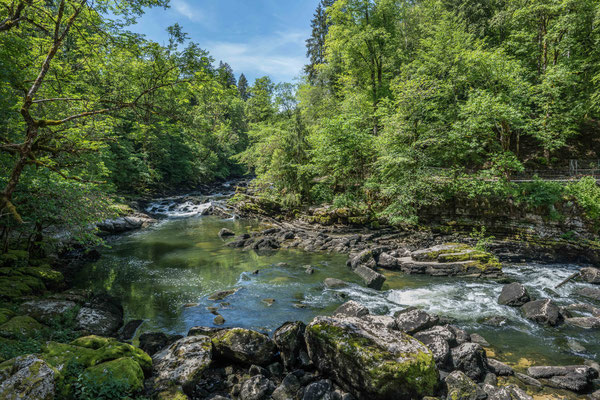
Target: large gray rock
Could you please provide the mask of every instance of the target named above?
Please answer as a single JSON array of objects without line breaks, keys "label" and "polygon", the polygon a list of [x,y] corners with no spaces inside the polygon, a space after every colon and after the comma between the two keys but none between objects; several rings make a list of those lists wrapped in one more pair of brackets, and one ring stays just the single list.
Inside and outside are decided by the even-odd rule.
[{"label": "large gray rock", "polygon": [[371,269],[376,267],[376,261],[373,254],[373,251],[369,249],[366,249],[355,255],[350,258],[349,262],[352,269],[356,269],[359,266],[363,266],[367,268]]},{"label": "large gray rock", "polygon": [[326,379],[311,383],[305,389],[304,394],[302,400],[333,400],[332,387],[332,382]]},{"label": "large gray rock", "polygon": [[250,365],[255,364],[264,366],[269,364],[275,355],[276,348],[275,344],[269,337],[257,332],[241,328],[235,328],[222,331],[213,336],[212,341],[215,354],[215,357],[223,358],[232,361]]},{"label": "large gray rock", "polygon": [[487,400],[533,400],[533,398],[524,391],[518,387],[514,385],[509,385],[501,387],[497,387],[489,384],[485,384],[482,388],[487,396]]},{"label": "large gray rock", "polygon": [[433,316],[422,310],[418,309],[414,309],[410,309],[404,310],[396,315],[396,321],[399,330],[410,335],[429,328],[437,324],[439,320],[438,316]]},{"label": "large gray rock", "polygon": [[157,221],[148,216],[143,214],[137,214],[137,215],[106,220],[97,224],[97,227],[102,231],[111,234],[117,234],[130,231],[139,229],[144,228],[156,222]]},{"label": "large gray rock", "polygon": [[571,366],[540,366],[530,367],[527,372],[529,376],[538,379],[548,379],[548,384],[556,388],[565,389],[580,393],[589,390],[592,386],[592,381],[598,377],[598,371],[590,366],[582,365],[575,365]]},{"label": "large gray rock", "polygon": [[401,332],[363,318],[335,316],[333,317],[317,317],[306,327],[305,336],[309,354],[317,369],[331,377],[335,382],[360,400],[364,399],[381,400],[393,398],[418,398],[435,393],[438,380],[438,373],[433,355],[427,347],[415,339]]},{"label": "large gray rock", "polygon": [[584,268],[580,270],[580,276],[583,281],[594,284],[600,284],[600,269],[591,267],[587,268]]},{"label": "large gray rock", "polygon": [[497,360],[493,359],[489,359],[487,360],[488,364],[488,367],[491,372],[499,376],[510,376],[514,374],[514,370],[509,366]]},{"label": "large gray rock", "polygon": [[282,382],[274,391],[271,396],[273,400],[302,400],[302,388],[301,384],[299,380],[295,374],[292,373],[287,375],[282,381]]},{"label": "large gray rock", "polygon": [[168,389],[171,385],[178,385],[189,391],[209,366],[212,360],[212,348],[211,339],[206,336],[191,336],[180,339],[152,357],[153,363],[153,384],[155,389],[159,391]]},{"label": "large gray rock", "polygon": [[369,314],[369,309],[365,306],[355,301],[351,300],[341,305],[334,311],[334,315],[338,315],[350,317],[362,317]]},{"label": "large gray rock", "polygon": [[353,272],[360,276],[367,287],[377,290],[381,289],[386,279],[385,276],[377,272],[372,269],[362,265],[359,265],[353,269]]},{"label": "large gray rock", "polygon": [[522,306],[521,310],[522,310],[526,318],[541,324],[547,324],[545,325],[555,326],[559,324],[563,321],[563,318],[559,308],[549,299],[541,299],[539,300],[531,301]]},{"label": "large gray rock", "polygon": [[579,327],[585,329],[600,329],[600,317],[576,317],[572,318],[566,318],[565,321],[567,324]]},{"label": "large gray rock", "polygon": [[34,355],[28,355],[14,359],[3,364],[3,368],[0,371],[0,399],[5,400],[54,400],[56,397],[56,390],[55,383],[59,377],[59,372],[44,361],[38,358]]},{"label": "large gray rock", "polygon": [[447,400],[478,400],[485,397],[483,392],[476,383],[461,371],[454,371],[447,376],[445,380],[447,391]]},{"label": "large gray rock", "polygon": [[515,282],[504,286],[500,295],[497,302],[501,305],[505,305],[515,307],[519,307],[529,302],[531,299],[527,290],[522,284]]},{"label": "large gray rock", "polygon": [[242,400],[264,400],[268,398],[270,394],[274,391],[275,387],[273,383],[263,375],[256,375],[247,380],[242,384],[241,391],[239,397]]},{"label": "large gray rock", "polygon": [[20,314],[26,314],[43,323],[50,324],[66,313],[74,310],[77,306],[76,302],[65,300],[33,300],[21,304],[19,311]]},{"label": "large gray rock", "polygon": [[443,369],[447,364],[449,360],[450,354],[450,347],[448,342],[445,337],[432,333],[427,333],[427,331],[423,331],[414,335],[415,338],[427,346],[431,351],[434,356],[438,368]]},{"label": "large gray rock", "polygon": [[273,335],[273,340],[278,348],[285,367],[290,370],[301,363],[301,354],[306,351],[306,348],[304,338],[305,324],[301,322],[287,322],[276,330]]},{"label": "large gray rock", "polygon": [[123,323],[123,317],[110,311],[102,309],[86,307],[82,307],[79,311],[76,318],[77,320],[77,325],[78,329],[87,331],[95,335],[104,336],[110,336],[115,335]]},{"label": "large gray rock", "polygon": [[459,370],[463,372],[472,379],[478,381],[483,379],[488,371],[488,365],[486,353],[480,345],[473,343],[465,343],[451,350],[451,356],[454,369]]},{"label": "large gray rock", "polygon": [[581,296],[589,298],[595,300],[600,301],[600,290],[599,288],[585,287],[583,288],[578,289],[576,293]]},{"label": "large gray rock", "polygon": [[377,263],[378,266],[389,269],[396,269],[400,267],[400,259],[389,254],[384,252],[379,255]]}]

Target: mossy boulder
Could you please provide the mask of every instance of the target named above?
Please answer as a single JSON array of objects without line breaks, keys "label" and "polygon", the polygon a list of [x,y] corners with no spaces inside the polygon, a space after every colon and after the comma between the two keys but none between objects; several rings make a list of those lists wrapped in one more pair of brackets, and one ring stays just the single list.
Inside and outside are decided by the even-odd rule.
[{"label": "mossy boulder", "polygon": [[188,400],[188,396],[184,393],[181,387],[175,387],[161,392],[157,394],[157,400]]},{"label": "mossy boulder", "polygon": [[58,271],[53,270],[49,265],[45,264],[40,266],[30,266],[18,269],[22,274],[34,277],[40,280],[48,285],[52,285],[56,286],[60,284],[64,281],[64,277],[62,273]]},{"label": "mossy boulder", "polygon": [[41,356],[45,360],[50,364],[58,368],[60,368],[71,363],[75,363],[88,367],[94,366],[105,362],[123,358],[129,358],[138,364],[143,372],[149,375],[152,369],[152,359],[143,351],[131,345],[119,342],[114,339],[95,336],[88,336],[77,339],[69,344],[51,342],[47,343]]},{"label": "mossy boulder", "polygon": [[0,298],[14,299],[23,296],[31,294],[34,290],[23,280],[16,276],[2,276],[0,279]]},{"label": "mossy boulder", "polygon": [[403,333],[382,325],[372,323],[362,318],[338,316],[336,317],[318,317],[307,326],[305,336],[309,354],[314,364],[321,372],[329,375],[341,386],[359,399],[385,400],[399,398],[419,398],[434,394],[438,385],[439,377],[433,354],[427,347],[415,339]]},{"label": "mossy boulder", "polygon": [[257,332],[241,328],[232,328],[234,329],[225,330],[218,333],[212,338],[212,342],[216,357],[223,358],[232,361],[250,365],[254,364],[261,365],[267,365],[273,359],[276,348],[274,342],[267,336]]},{"label": "mossy boulder", "polygon": [[0,399],[7,400],[54,400],[56,397],[56,383],[59,377],[58,370],[49,365],[44,361],[34,355],[28,355],[7,361],[7,362],[0,364]]},{"label": "mossy boulder", "polygon": [[98,384],[102,384],[115,379],[128,387],[127,392],[134,393],[141,391],[143,389],[144,375],[139,363],[128,357],[123,357],[118,359],[106,362],[87,368],[85,371],[86,378],[90,379]]},{"label": "mossy boulder", "polygon": [[476,400],[485,397],[483,392],[474,381],[461,371],[454,371],[447,377],[445,381],[447,388],[447,400]]},{"label": "mossy boulder", "polygon": [[29,256],[28,252],[23,250],[10,250],[0,256],[0,266],[7,267],[19,266],[23,266],[27,265],[28,260]]},{"label": "mossy boulder", "polygon": [[28,316],[15,316],[0,326],[0,336],[8,338],[13,338],[17,339],[26,338],[32,338],[40,335],[46,327],[34,319]]},{"label": "mossy boulder", "polygon": [[15,313],[11,310],[4,308],[0,308],[0,325],[1,325],[7,322],[13,317],[14,317]]}]

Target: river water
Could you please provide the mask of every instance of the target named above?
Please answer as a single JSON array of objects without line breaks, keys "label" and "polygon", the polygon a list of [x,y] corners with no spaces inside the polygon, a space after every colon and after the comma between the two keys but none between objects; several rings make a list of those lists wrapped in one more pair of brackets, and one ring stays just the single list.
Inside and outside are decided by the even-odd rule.
[{"label": "river water", "polygon": [[[581,363],[583,358],[599,360],[600,352],[600,333],[563,326],[555,328],[542,327],[523,318],[518,309],[498,305],[496,301],[503,286],[497,282],[472,279],[408,276],[395,272],[387,272],[387,281],[382,291],[375,291],[361,286],[358,279],[345,265],[347,257],[343,255],[284,250],[268,255],[227,247],[217,234],[224,227],[239,234],[260,229],[255,222],[244,220],[224,220],[217,217],[197,215],[203,207],[190,211],[177,211],[151,228],[122,236],[112,241],[99,261],[86,265],[78,274],[75,286],[107,291],[122,300],[127,320],[140,318],[145,321],[138,332],[157,331],[184,334],[193,326],[213,326],[214,316],[206,307],[216,307],[225,320],[225,327],[238,326],[270,332],[286,321],[297,320],[308,322],[317,315],[328,314],[346,300],[354,299],[368,306],[374,314],[391,314],[408,306],[414,306],[456,320],[456,324],[471,332],[480,333],[491,345],[498,358],[525,367],[531,362],[539,365]],[[570,283],[557,290],[551,289],[577,269],[577,265],[505,265],[505,275],[524,284],[534,298],[549,297],[563,305],[582,302],[574,293],[583,283]],[[348,287],[334,290],[324,288],[322,281],[329,276],[350,282]],[[236,293],[220,301],[208,300],[209,295],[217,291],[239,287]],[[503,317],[507,321],[501,326],[487,326],[479,322],[490,317]],[[586,349],[573,350],[568,341],[575,341]],[[315,271],[311,276],[305,272],[304,265],[311,265]],[[270,306],[264,299],[275,299]]]}]

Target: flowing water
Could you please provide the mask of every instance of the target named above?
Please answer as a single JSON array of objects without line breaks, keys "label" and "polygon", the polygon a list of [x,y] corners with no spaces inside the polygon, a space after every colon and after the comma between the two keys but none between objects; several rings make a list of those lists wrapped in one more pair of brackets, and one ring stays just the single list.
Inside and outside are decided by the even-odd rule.
[{"label": "flowing water", "polygon": [[[579,363],[585,358],[598,360],[600,353],[600,333],[562,326],[555,328],[542,327],[523,318],[518,309],[498,305],[496,301],[502,288],[498,282],[469,279],[408,276],[394,272],[387,272],[387,281],[383,291],[375,291],[361,286],[358,279],[345,265],[347,257],[343,255],[284,250],[268,255],[226,247],[217,234],[224,227],[239,234],[259,229],[256,223],[245,220],[225,220],[211,216],[200,216],[204,206],[171,207],[168,213],[169,202],[163,202],[164,213],[170,216],[151,228],[119,237],[112,242],[99,261],[86,265],[78,274],[76,286],[104,290],[122,299],[127,319],[141,319],[145,321],[139,332],[156,331],[184,334],[193,326],[213,326],[214,316],[206,307],[216,307],[226,321],[224,327],[239,326],[270,332],[286,321],[297,320],[308,322],[317,315],[329,314],[345,300],[354,299],[368,306],[374,314],[391,314],[408,306],[415,306],[437,314],[455,319],[457,324],[470,332],[480,333],[492,346],[499,358],[524,366],[531,362],[538,364],[564,364]],[[557,290],[552,289],[578,267],[574,265],[506,265],[505,275],[523,283],[535,298],[548,297],[563,305],[582,302],[574,293],[581,283],[570,283]],[[348,287],[334,290],[323,288],[322,281],[329,276],[350,282]],[[209,301],[208,296],[216,291],[239,287],[236,293],[220,301]],[[497,316],[506,318],[506,323],[498,327],[481,324],[484,319]],[[576,341],[587,350],[571,350],[568,341]],[[316,273],[310,275],[305,272],[305,265],[312,265]],[[275,299],[270,306],[264,299]]]}]

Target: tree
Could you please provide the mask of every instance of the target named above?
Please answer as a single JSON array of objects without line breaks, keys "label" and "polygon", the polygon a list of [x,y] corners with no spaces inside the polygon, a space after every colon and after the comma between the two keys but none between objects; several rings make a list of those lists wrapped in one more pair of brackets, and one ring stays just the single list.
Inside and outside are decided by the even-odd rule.
[{"label": "tree", "polygon": [[327,15],[327,10],[336,0],[321,0],[317,7],[312,20],[311,21],[311,26],[312,30],[310,38],[306,40],[307,53],[306,54],[309,59],[309,64],[305,66],[305,71],[308,75],[309,82],[315,82],[317,75],[317,69],[318,65],[324,64],[326,60],[325,57],[325,44],[330,25],[330,22]]},{"label": "tree", "polygon": [[250,123],[258,123],[267,121],[275,115],[275,108],[273,102],[273,97],[275,86],[269,77],[265,77],[257,78],[254,84],[249,91],[250,96],[246,103],[246,114]]},{"label": "tree", "polygon": [[248,83],[247,79],[243,73],[242,73],[239,78],[238,83],[238,91],[241,99],[245,101],[248,100],[249,96],[248,87]]},{"label": "tree", "polygon": [[222,84],[228,87],[237,86],[236,79],[233,70],[229,64],[221,61],[218,70],[219,79],[221,80]]}]

